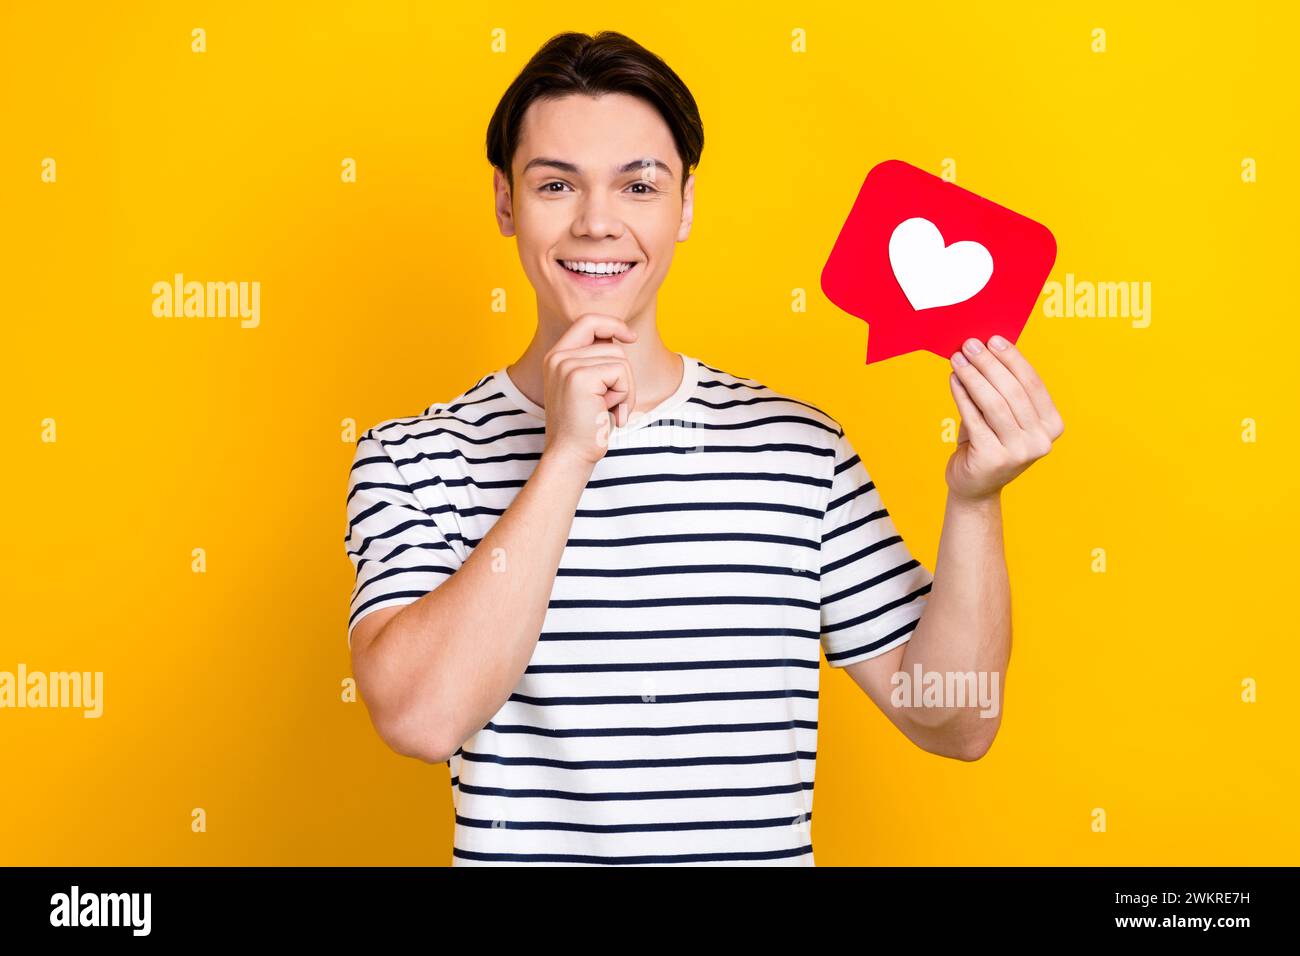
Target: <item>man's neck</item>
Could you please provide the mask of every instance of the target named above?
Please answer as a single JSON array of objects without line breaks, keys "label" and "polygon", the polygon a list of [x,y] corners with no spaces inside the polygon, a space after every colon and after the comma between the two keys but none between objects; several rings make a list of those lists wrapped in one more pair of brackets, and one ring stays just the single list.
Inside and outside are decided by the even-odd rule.
[{"label": "man's neck", "polygon": [[[621,343],[631,364],[636,390],[636,406],[631,413],[645,413],[656,407],[680,387],[683,374],[682,360],[676,351],[669,349],[660,338],[655,323],[631,325],[638,334],[636,342]],[[564,328],[544,329],[540,322],[538,329],[522,356],[507,368],[511,379],[523,394],[538,405],[544,407],[544,357],[563,333]]]}]

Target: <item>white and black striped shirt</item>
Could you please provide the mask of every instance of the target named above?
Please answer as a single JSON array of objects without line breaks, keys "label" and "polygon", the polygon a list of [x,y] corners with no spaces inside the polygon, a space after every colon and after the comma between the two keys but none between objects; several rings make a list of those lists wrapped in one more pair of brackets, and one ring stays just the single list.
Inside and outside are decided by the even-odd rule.
[{"label": "white and black striped shirt", "polygon": [[[867,471],[836,421],[816,407],[683,355],[682,385],[658,407],[610,434],[606,455],[596,465],[578,504],[533,657],[509,699],[449,760],[456,815],[453,864],[705,864],[814,865],[810,833],[818,724],[819,652],[836,668],[873,657],[910,639],[934,578],[908,551]],[[467,558],[531,476],[545,442],[544,410],[522,394],[502,367],[451,401],[434,404],[419,417],[382,421],[359,438],[349,481],[346,548],[357,572],[347,632],[368,612],[415,601],[447,579]],[[485,632],[482,653],[492,654],[493,634]]]}]

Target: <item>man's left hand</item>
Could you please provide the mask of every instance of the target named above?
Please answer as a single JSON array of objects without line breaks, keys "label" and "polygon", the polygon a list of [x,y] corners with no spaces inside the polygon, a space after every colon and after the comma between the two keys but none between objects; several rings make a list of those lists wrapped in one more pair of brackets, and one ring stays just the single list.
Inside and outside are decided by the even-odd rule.
[{"label": "man's left hand", "polygon": [[976,501],[990,499],[1031,464],[1048,453],[1065,427],[1040,377],[1015,345],[995,335],[986,344],[969,338],[952,360],[954,372],[948,381],[961,416],[957,448],[947,463],[945,478],[951,492],[961,498]]}]

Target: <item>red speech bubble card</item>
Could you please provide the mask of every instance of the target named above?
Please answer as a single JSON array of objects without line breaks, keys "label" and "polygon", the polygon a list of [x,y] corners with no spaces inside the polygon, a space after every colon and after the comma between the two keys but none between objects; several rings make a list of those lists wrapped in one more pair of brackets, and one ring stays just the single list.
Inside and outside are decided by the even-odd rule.
[{"label": "red speech bubble card", "polygon": [[868,174],[821,274],[821,289],[838,307],[870,323],[866,364],[923,348],[947,360],[969,336],[985,341],[996,332],[1015,343],[1037,301],[1056,257],[1056,240],[1045,226],[900,160],[889,160],[874,167]]}]

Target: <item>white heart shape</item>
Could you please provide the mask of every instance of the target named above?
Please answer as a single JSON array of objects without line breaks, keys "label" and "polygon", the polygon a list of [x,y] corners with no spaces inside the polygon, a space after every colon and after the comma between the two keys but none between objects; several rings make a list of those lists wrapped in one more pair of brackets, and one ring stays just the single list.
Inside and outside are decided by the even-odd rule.
[{"label": "white heart shape", "polygon": [[993,257],[982,244],[971,240],[960,241],[945,247],[942,235],[933,223],[923,217],[912,217],[900,223],[892,233],[889,244],[889,256],[894,275],[913,309],[918,311],[956,304],[972,298],[986,285],[993,272]]}]

